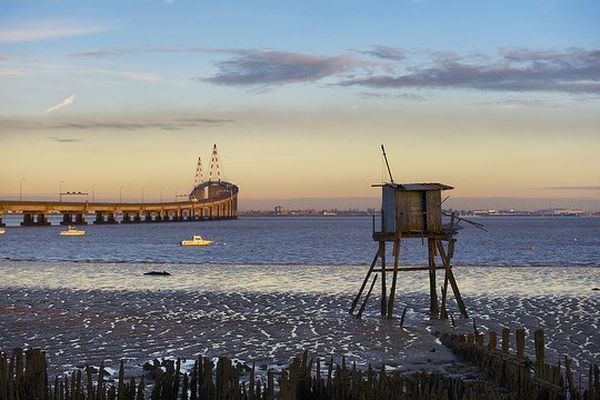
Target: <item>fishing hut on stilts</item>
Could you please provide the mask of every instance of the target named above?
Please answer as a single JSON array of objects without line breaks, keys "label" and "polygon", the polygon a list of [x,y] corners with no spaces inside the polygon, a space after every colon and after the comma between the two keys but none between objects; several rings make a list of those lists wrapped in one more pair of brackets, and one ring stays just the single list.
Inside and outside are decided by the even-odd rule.
[{"label": "fishing hut on stilts", "polygon": [[[459,221],[464,220],[453,213],[447,214],[442,211],[441,191],[454,189],[450,186],[439,183],[422,183],[400,184],[394,182],[385,151],[382,144],[383,156],[387,167],[391,182],[372,185],[374,187],[382,187],[381,231],[375,231],[375,215],[373,219],[373,240],[378,242],[378,249],[361,286],[351,305],[350,314],[354,313],[368,283],[372,276],[371,285],[356,316],[360,318],[377,280],[380,275],[381,295],[380,311],[383,317],[391,320],[393,313],[398,275],[405,272],[424,271],[429,272],[430,292],[430,318],[435,319],[446,319],[448,315],[447,309],[448,285],[450,285],[462,316],[467,319],[468,315],[452,270],[451,262],[454,252]],[[427,241],[428,266],[400,267],[401,241],[406,239],[419,239]],[[441,288],[441,302],[438,298],[436,274],[438,270],[445,272]],[[386,247],[388,242],[392,243],[393,265],[386,265]],[[442,224],[442,215],[449,216],[449,223]],[[391,280],[388,293],[388,280],[391,275]],[[466,222],[480,225],[470,221]]]}]

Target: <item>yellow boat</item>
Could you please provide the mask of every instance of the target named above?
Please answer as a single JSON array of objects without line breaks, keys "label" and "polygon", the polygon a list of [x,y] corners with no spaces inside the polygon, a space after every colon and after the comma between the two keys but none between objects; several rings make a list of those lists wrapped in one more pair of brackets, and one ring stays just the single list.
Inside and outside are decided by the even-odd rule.
[{"label": "yellow boat", "polygon": [[0,235],[5,234],[6,231],[4,227],[0,227]]},{"label": "yellow boat", "polygon": [[77,229],[73,226],[68,226],[68,228],[66,231],[62,231],[61,230],[60,235],[65,236],[81,236],[85,235],[86,231]]},{"label": "yellow boat", "polygon": [[205,240],[199,235],[194,235],[192,239],[193,240],[183,240],[180,242],[182,246],[207,246],[213,243],[213,241],[209,240]]}]

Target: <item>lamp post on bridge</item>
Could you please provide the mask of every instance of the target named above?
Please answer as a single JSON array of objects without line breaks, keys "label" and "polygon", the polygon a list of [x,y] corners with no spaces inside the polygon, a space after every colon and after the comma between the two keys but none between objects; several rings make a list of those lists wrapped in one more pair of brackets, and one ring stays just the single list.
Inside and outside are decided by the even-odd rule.
[{"label": "lamp post on bridge", "polygon": [[144,192],[146,188],[146,186],[144,186],[142,187],[141,198],[141,203],[144,204]]},{"label": "lamp post on bridge", "polygon": [[22,186],[24,180],[25,182],[25,178],[20,178],[19,185],[19,201],[22,201]]},{"label": "lamp post on bridge", "polygon": [[119,190],[119,203],[122,203],[122,191],[123,185],[120,185]]},{"label": "lamp post on bridge", "polygon": [[62,186],[65,182],[64,181],[60,181],[59,188],[59,202],[62,202]]}]

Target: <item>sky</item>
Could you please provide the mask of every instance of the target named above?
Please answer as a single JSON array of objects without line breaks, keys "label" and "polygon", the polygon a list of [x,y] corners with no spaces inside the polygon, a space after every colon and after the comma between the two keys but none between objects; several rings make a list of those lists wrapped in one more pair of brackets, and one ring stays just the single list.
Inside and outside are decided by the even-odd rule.
[{"label": "sky", "polygon": [[378,1],[162,1],[54,1],[0,0],[0,199],[17,198],[21,186],[24,198],[58,198],[58,190],[93,191],[97,200],[127,199],[131,200],[169,198],[190,191],[199,155],[207,172],[213,143],[219,147],[224,177],[240,186],[240,202],[261,208],[288,199],[344,199],[377,197],[378,193],[370,185],[384,180],[380,144],[385,144],[396,182],[442,182],[455,186],[452,197],[497,199],[497,206],[511,207],[515,199],[541,199],[539,204],[585,202],[587,208],[600,208],[600,2],[575,0],[489,1],[394,0]]}]

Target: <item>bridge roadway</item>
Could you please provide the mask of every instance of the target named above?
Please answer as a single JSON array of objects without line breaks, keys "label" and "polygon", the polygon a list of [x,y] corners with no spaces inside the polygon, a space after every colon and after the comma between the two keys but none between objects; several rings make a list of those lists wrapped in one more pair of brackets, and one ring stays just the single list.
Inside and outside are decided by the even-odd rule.
[{"label": "bridge roadway", "polygon": [[[237,219],[237,201],[238,191],[237,186],[221,181],[218,185],[201,185],[192,192],[196,197],[190,196],[190,200],[171,202],[126,203],[104,202],[29,201],[12,201],[0,200],[0,226],[3,226],[2,218],[4,214],[15,213],[23,213],[23,219],[22,226],[49,226],[48,214],[62,214],[63,218],[61,225],[81,225],[86,224],[84,215],[95,214],[94,224],[114,224],[119,222],[117,216],[121,214],[121,223],[160,222],[172,222],[202,220]],[[201,198],[206,192],[203,187],[208,187],[208,198]]]}]

